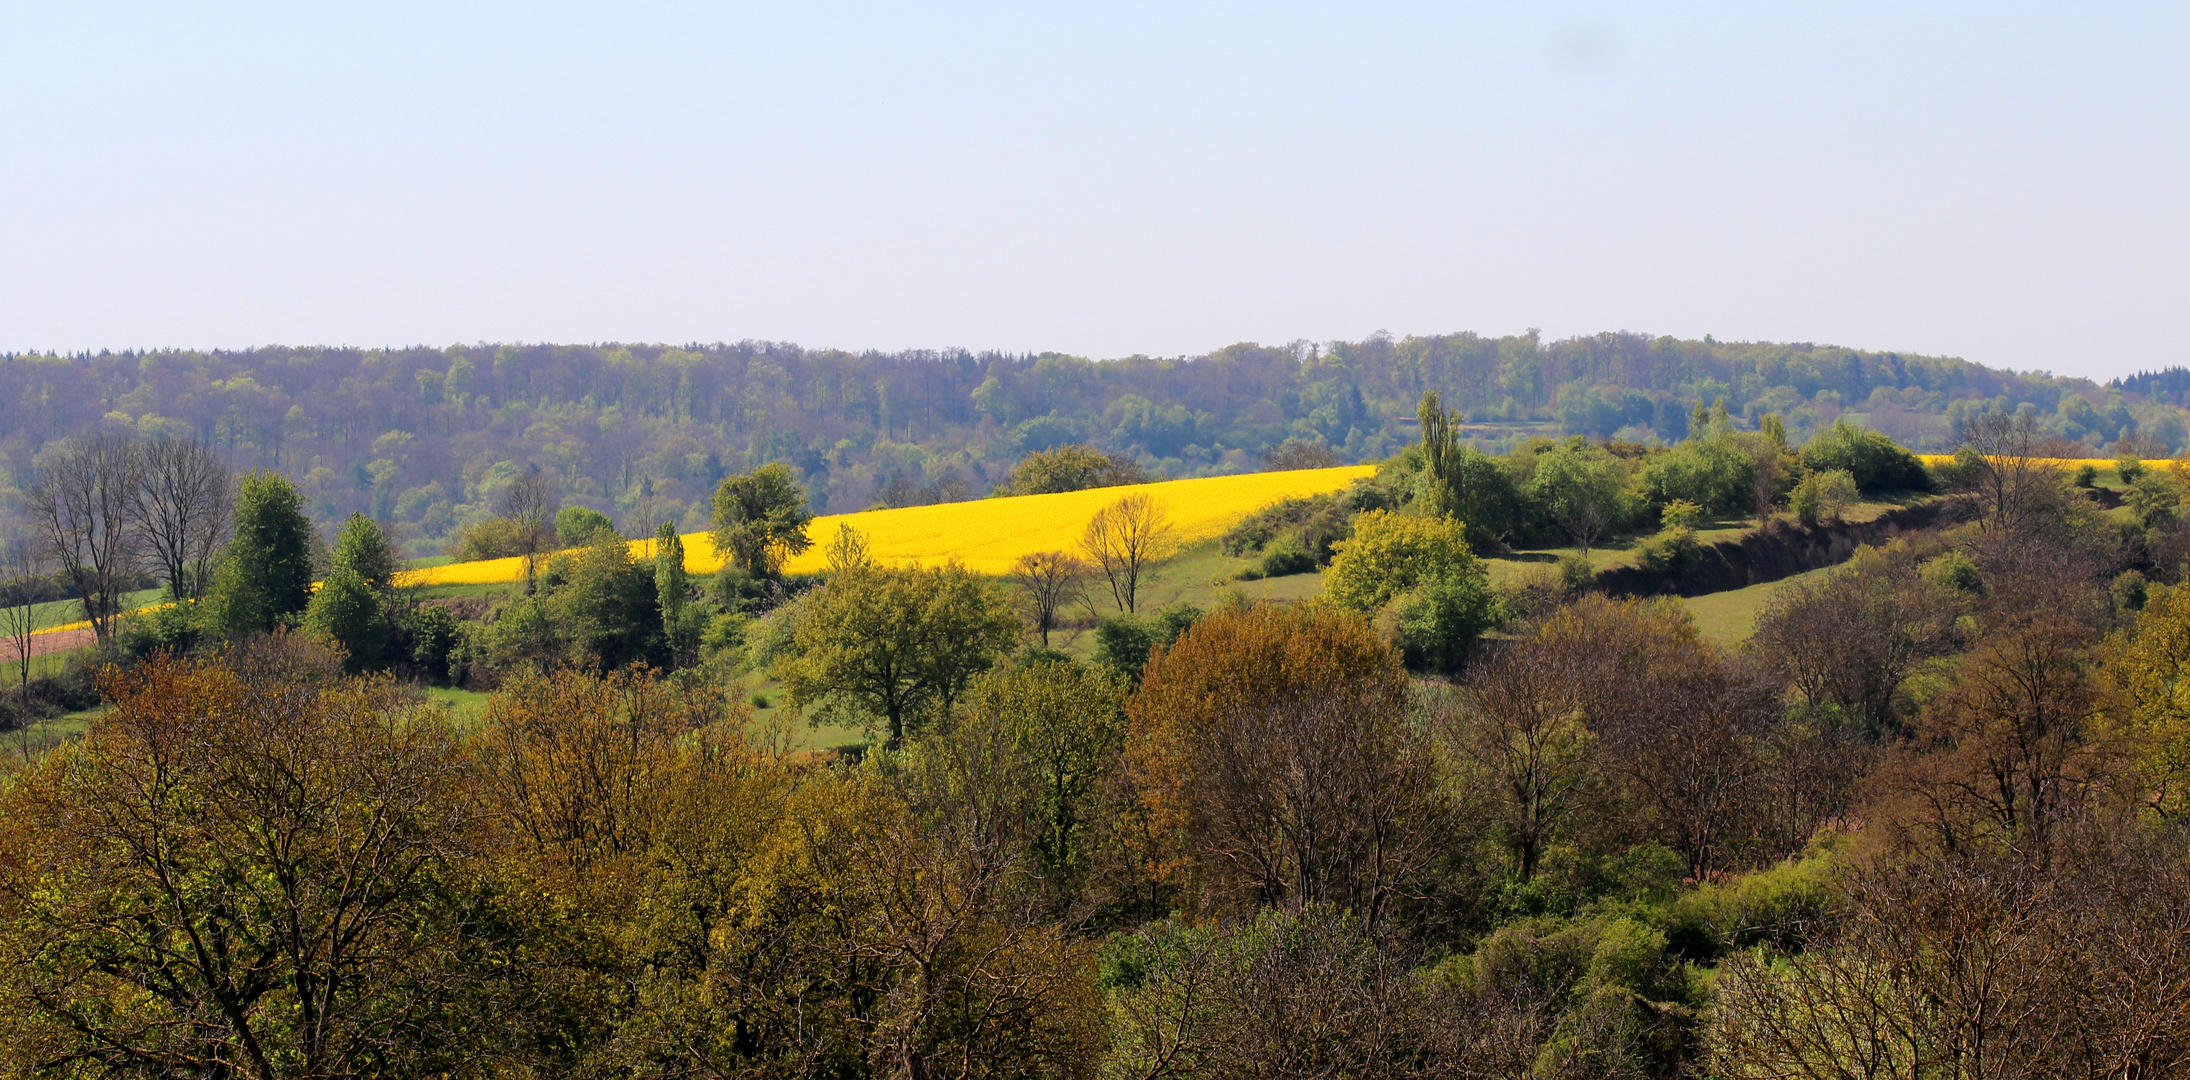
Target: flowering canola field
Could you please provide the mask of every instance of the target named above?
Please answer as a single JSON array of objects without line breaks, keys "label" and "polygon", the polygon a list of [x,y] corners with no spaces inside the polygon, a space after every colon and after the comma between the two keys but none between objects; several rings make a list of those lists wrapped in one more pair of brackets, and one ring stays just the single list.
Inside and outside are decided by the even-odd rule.
[{"label": "flowering canola field", "polygon": [[[1281,500],[1338,491],[1376,471],[1372,465],[1190,479],[1065,493],[1000,498],[819,517],[808,528],[814,547],[785,565],[789,573],[811,573],[823,568],[826,547],[841,525],[850,525],[866,537],[870,554],[880,561],[897,564],[935,564],[956,557],[976,573],[1005,574],[1022,555],[1039,551],[1075,549],[1089,519],[1101,508],[1129,494],[1147,493],[1165,509],[1181,541],[1189,543],[1216,537],[1245,516]],[[523,571],[520,558],[505,558],[406,571],[397,580],[404,585],[492,584],[517,580]],[[687,569],[695,573],[713,573],[724,563],[705,532],[683,535]],[[632,541],[634,557],[651,558],[653,540]]]},{"label": "flowering canola field", "polygon": [[[2087,464],[2099,469],[2109,469],[2115,466],[2117,458],[2048,458],[2038,460],[2062,470],[2075,469]],[[1924,454],[1917,457],[1928,467],[1937,467],[1952,463],[1954,455]],[[2148,468],[2170,467],[2175,465],[2177,459],[2142,459],[2143,465]]]}]

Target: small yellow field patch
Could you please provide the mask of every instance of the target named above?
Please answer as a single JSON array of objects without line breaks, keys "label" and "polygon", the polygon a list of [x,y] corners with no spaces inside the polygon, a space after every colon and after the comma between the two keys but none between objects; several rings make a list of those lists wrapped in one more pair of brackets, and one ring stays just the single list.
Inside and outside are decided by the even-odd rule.
[{"label": "small yellow field patch", "polygon": [[[849,525],[866,538],[871,556],[892,564],[939,564],[955,557],[976,573],[1005,574],[1022,555],[1043,551],[1075,549],[1090,518],[1101,508],[1130,494],[1146,493],[1162,504],[1183,543],[1212,539],[1249,514],[1280,501],[1338,491],[1376,472],[1372,465],[1190,479],[1065,493],[1001,498],[818,517],[808,527],[814,546],[784,567],[790,573],[810,573],[823,569],[826,547],[841,525]],[[522,559],[507,558],[404,571],[397,580],[402,585],[490,584],[516,580],[522,573]],[[684,534],[687,570],[711,574],[723,565],[707,533]],[[632,541],[634,558],[652,558],[654,540]]]}]

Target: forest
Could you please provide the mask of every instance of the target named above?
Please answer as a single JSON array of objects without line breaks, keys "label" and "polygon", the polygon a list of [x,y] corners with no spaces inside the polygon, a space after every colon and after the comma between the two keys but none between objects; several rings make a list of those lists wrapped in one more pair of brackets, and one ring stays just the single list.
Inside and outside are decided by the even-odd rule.
[{"label": "forest", "polygon": [[439,553],[463,527],[491,517],[494,494],[527,465],[549,470],[566,498],[621,519],[705,528],[716,483],[774,460],[787,463],[824,513],[957,500],[994,492],[1024,453],[1082,442],[1130,460],[1148,474],[1175,478],[1251,471],[1286,442],[1324,447],[1343,462],[1377,462],[1417,439],[1410,425],[1420,395],[1435,390],[1463,417],[1471,444],[1499,453],[1537,436],[1566,434],[1670,445],[1684,438],[1694,402],[1723,400],[1743,424],[1776,413],[1798,441],[1843,418],[1927,452],[1949,448],[1957,421],[1986,410],[2030,409],[2049,433],[2099,448],[2134,434],[2150,440],[2149,457],[2175,453],[2190,435],[2181,369],[2111,383],[1999,371],[1961,360],[1794,343],[1722,343],[1614,332],[1562,340],[1456,334],[1269,346],[1240,343],[1202,356],[1094,361],[1067,355],[945,352],[853,353],[763,342],[705,345],[459,345],[443,349],[267,348],[0,357],[0,510],[13,503],[49,446],[90,430],[209,442],[236,468],[274,468],[295,478],[314,520],[327,529],[355,511],[385,523],[406,555]]},{"label": "forest", "polygon": [[[461,542],[521,561],[523,578],[494,593],[403,586],[399,530],[357,510],[329,528],[301,463],[235,469],[214,438],[93,428],[54,442],[22,480],[21,527],[4,544],[8,724],[22,732],[74,708],[77,735],[8,748],[0,791],[0,1076],[387,1077],[2140,1077],[2190,1076],[2190,520],[2190,457],[2165,461],[2145,428],[2117,429],[2103,458],[2037,408],[1966,411],[1931,465],[1880,430],[1695,399],[1655,420],[1678,437],[1544,432],[1485,447],[1474,396],[1424,391],[1408,402],[1407,438],[1349,489],[1272,505],[1191,551],[1178,541],[1131,448],[1072,440],[1019,453],[992,483],[1016,493],[1119,489],[1069,549],[1029,552],[1008,575],[873,559],[856,528],[815,536],[816,471],[786,459],[724,464],[694,511],[725,567],[693,575],[669,518],[595,504],[565,465],[526,458],[494,478]],[[1778,570],[1741,641],[1709,634],[1680,588],[1740,543],[1809,540],[1830,564]],[[94,642],[34,674],[27,614],[57,595],[82,611]],[[1338,459],[1339,445],[1281,427],[1257,436],[1285,466]],[[1876,516],[1919,507],[1931,516],[1875,544],[1834,543]],[[1158,590],[1210,571],[1190,604]],[[785,561],[814,549],[825,570],[792,575]]]}]

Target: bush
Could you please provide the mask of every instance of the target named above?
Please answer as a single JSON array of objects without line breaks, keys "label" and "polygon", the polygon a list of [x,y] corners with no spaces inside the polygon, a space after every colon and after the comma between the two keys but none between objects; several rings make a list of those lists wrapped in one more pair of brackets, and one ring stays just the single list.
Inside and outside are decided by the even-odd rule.
[{"label": "bush", "polygon": [[1301,547],[1298,541],[1286,536],[1269,546],[1260,565],[1262,576],[1277,577],[1308,573],[1315,570],[1317,563],[1315,557]]},{"label": "bush", "polygon": [[455,673],[453,659],[462,644],[463,625],[447,608],[436,606],[421,606],[410,611],[399,619],[399,636],[408,640],[410,662],[423,678],[435,684],[446,685],[453,681]]},{"label": "bush", "polygon": [[1483,575],[1452,574],[1433,578],[1398,598],[1394,604],[1399,642],[1408,666],[1448,673],[1459,670],[1475,640],[1498,621],[1500,606]]},{"label": "bush", "polygon": [[1662,506],[1679,500],[1693,503],[1712,515],[1738,515],[1746,513],[1753,497],[1755,462],[1729,435],[1710,435],[1683,443],[1651,460],[1642,470],[1641,483],[1647,500]]},{"label": "bush", "polygon": [[1790,497],[1790,504],[1798,520],[1805,525],[1816,525],[1824,521],[1839,521],[1858,498],[1858,485],[1850,473],[1842,468],[1822,472],[1811,472],[1796,486]]},{"label": "bush", "polygon": [[560,544],[565,547],[576,547],[589,545],[603,535],[616,533],[611,520],[604,514],[591,508],[580,506],[570,506],[562,509],[555,517],[555,530]]},{"label": "bush", "polygon": [[[2116,459],[2115,472],[2123,484],[2133,484],[2148,471],[2141,460],[2135,455],[2124,454]],[[2091,466],[2087,465],[2083,467],[2090,470]]]},{"label": "bush", "polygon": [[1924,562],[1919,571],[1924,580],[1937,587],[1955,592],[1973,595],[1983,591],[1982,576],[1976,564],[1966,555],[1957,551],[1951,551]]},{"label": "bush", "polygon": [[1326,594],[1338,605],[1365,612],[1380,608],[1395,597],[1431,580],[1448,577],[1487,579],[1487,573],[1466,542],[1464,526],[1452,520],[1401,516],[1379,510],[1357,515],[1353,537],[1339,544],[1325,581]]},{"label": "bush", "polygon": [[1100,621],[1095,630],[1095,659],[1137,681],[1156,647],[1170,645],[1203,614],[1201,609],[1181,603],[1153,616],[1120,615]]},{"label": "bush", "polygon": [[1920,459],[1885,435],[1837,420],[1832,426],[1819,432],[1801,450],[1800,457],[1804,466],[1813,474],[1838,470],[1847,472],[1857,488],[1866,493],[1894,491],[1929,491],[1933,484]]},{"label": "bush", "polygon": [[1692,530],[1702,524],[1704,515],[1702,507],[1696,503],[1685,499],[1675,499],[1665,504],[1661,510],[1660,517],[1662,526],[1668,529],[1677,528]]},{"label": "bush", "polygon": [[2081,489],[2088,489],[2095,487],[2097,476],[2097,468],[2088,462],[2079,466],[2074,473],[2073,482],[2074,486]]},{"label": "bush", "polygon": [[1691,528],[1672,526],[1639,543],[1636,548],[1638,564],[1653,574],[1670,575],[1682,573],[1692,566],[1700,555],[1701,548]]},{"label": "bush", "polygon": [[1839,865],[1829,853],[1822,852],[1718,883],[1706,883],[1675,901],[1668,915],[1668,943],[1677,954],[1704,963],[1731,951],[1766,945],[1786,953],[1797,952],[1836,921],[1842,908],[1838,886]]}]

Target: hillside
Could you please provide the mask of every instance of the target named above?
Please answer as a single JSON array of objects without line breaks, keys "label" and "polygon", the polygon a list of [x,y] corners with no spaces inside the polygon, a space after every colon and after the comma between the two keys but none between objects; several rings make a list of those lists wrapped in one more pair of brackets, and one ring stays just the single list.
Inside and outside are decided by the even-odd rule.
[{"label": "hillside", "polygon": [[[1252,512],[1277,501],[1333,492],[1375,472],[1373,465],[1216,477],[825,516],[814,519],[807,531],[816,546],[785,563],[785,571],[796,574],[820,572],[824,565],[824,544],[842,527],[853,527],[867,540],[870,556],[888,564],[933,564],[956,558],[978,574],[1007,574],[1020,556],[1037,552],[1075,549],[1090,517],[1104,505],[1138,493],[1156,498],[1175,529],[1175,538],[1186,545],[1210,539]],[[405,585],[474,585],[515,581],[523,574],[520,558],[503,558],[406,571],[398,580]],[[685,567],[695,574],[713,574],[725,564],[707,532],[684,534]],[[634,558],[652,558],[655,541],[631,541]]]},{"label": "hillside", "polygon": [[1533,434],[1563,432],[1673,441],[1685,434],[1693,405],[1722,398],[1739,419],[1778,411],[1795,439],[1844,416],[1918,449],[1943,449],[1955,420],[1981,408],[2030,405],[2052,432],[2096,448],[2137,430],[2172,454],[2186,437],[2180,380],[2145,375],[2113,385],[1992,369],[1962,360],[1796,344],[1712,342],[1612,333],[1561,340],[1456,334],[1280,346],[1233,345],[1204,356],[1093,361],[1073,356],[953,352],[851,353],[756,341],[727,345],[483,345],[430,349],[289,348],[0,357],[0,505],[12,504],[35,458],[58,439],[103,427],[208,438],[239,468],[271,467],[297,477],[322,525],[357,511],[394,523],[412,554],[436,552],[456,527],[487,515],[491,493],[532,464],[555,475],[563,498],[647,527],[659,520],[704,528],[706,500],[721,477],[770,460],[790,461],[825,513],[952,501],[989,492],[1022,453],[1077,440],[1135,457],[1158,474],[1178,478],[1252,471],[1262,453],[1292,438],[1324,444],[1345,461],[1375,461],[1414,441],[1413,416],[1422,391],[1435,389],[1468,420],[1464,436],[1493,451]]}]

